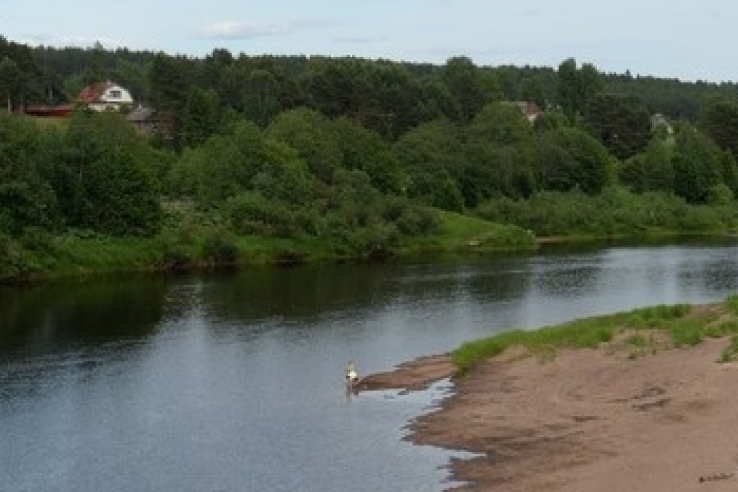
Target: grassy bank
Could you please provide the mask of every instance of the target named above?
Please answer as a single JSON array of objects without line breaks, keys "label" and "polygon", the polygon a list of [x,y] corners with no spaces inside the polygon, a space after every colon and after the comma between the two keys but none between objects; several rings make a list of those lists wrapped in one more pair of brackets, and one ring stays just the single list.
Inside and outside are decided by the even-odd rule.
[{"label": "grassy bank", "polygon": [[697,345],[707,337],[731,336],[731,342],[721,356],[721,361],[730,361],[738,359],[738,296],[730,296],[720,304],[707,306],[675,305],[663,305],[638,309],[626,312],[577,320],[554,326],[549,326],[533,331],[510,330],[488,338],[466,342],[452,353],[452,359],[463,374],[480,362],[498,355],[513,347],[519,347],[529,353],[544,357],[553,357],[559,349],[594,348],[609,344],[614,348],[625,350],[632,358],[666,348]]},{"label": "grassy bank", "polygon": [[[153,238],[117,238],[82,230],[73,230],[61,235],[54,235],[38,230],[29,231],[18,240],[4,236],[0,237],[0,281],[8,282],[43,279],[66,276],[101,274],[124,272],[192,270],[230,266],[299,264],[320,261],[364,261],[374,258],[368,254],[347,255],[328,238],[311,236],[287,238],[252,236],[240,236],[221,226],[203,223],[171,226]],[[403,238],[397,246],[383,253],[382,258],[393,256],[409,257],[430,252],[533,250],[536,246],[534,238],[521,228],[497,224],[457,214],[441,212],[438,233],[428,236]]]}]

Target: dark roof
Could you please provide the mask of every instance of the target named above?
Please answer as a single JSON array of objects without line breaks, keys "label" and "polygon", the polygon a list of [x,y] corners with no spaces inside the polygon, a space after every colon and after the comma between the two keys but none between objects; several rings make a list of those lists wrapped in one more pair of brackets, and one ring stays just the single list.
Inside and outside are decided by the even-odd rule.
[{"label": "dark roof", "polygon": [[130,111],[126,117],[127,120],[133,122],[144,122],[152,120],[154,112],[151,108],[143,107],[139,107]]}]

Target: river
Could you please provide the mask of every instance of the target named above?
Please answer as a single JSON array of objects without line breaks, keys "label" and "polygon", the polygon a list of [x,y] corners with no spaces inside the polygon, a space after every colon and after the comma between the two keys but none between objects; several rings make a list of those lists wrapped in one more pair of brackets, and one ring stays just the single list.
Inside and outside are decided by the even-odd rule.
[{"label": "river", "polygon": [[343,387],[343,372],[348,358],[356,359],[361,373],[389,370],[397,364],[419,356],[445,352],[466,341],[509,328],[533,328],[576,318],[658,304],[714,302],[738,291],[738,244],[707,244],[609,247],[574,250],[553,249],[534,255],[483,257],[382,265],[313,265],[290,269],[261,269],[170,277],[132,277],[58,282],[46,285],[0,288],[0,491],[14,492],[365,491],[439,491],[449,486],[446,464],[457,452],[414,446],[402,439],[413,417],[431,410],[451,388],[444,382],[423,393],[371,392],[347,399]]}]

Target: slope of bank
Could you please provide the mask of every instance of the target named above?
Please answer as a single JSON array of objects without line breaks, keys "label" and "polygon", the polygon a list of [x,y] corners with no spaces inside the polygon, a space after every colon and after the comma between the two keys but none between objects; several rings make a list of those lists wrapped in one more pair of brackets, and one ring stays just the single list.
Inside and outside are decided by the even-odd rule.
[{"label": "slope of bank", "polygon": [[[727,492],[738,489],[738,405],[736,352],[738,345],[738,321],[735,297],[720,304],[669,309],[651,308],[552,327],[520,337],[519,342],[506,344],[498,354],[477,359],[463,376],[455,377],[455,394],[442,403],[440,410],[419,418],[412,426],[411,441],[481,454],[478,458],[453,462],[454,479],[472,484],[459,490],[518,492],[536,490],[579,492],[615,491],[654,492],[706,490]],[[432,369],[457,357],[457,353],[419,360],[399,367],[396,382],[402,383],[408,370],[420,375],[426,361]],[[580,346],[562,333],[570,333],[574,325],[579,332],[613,329],[608,340]],[[392,385],[392,373],[380,375],[384,387]],[[429,369],[429,380],[444,376]],[[539,342],[544,338],[551,342],[545,347]],[[372,375],[366,379],[369,388],[373,382]],[[683,338],[684,331],[691,331],[690,337]],[[413,386],[422,384],[414,377]]]},{"label": "slope of bank", "polygon": [[374,261],[394,257],[411,257],[432,253],[453,253],[517,251],[534,251],[537,247],[536,240],[529,232],[516,226],[500,224],[449,212],[439,212],[440,224],[437,232],[431,235],[402,237],[388,245],[370,242],[364,245],[348,247],[340,242],[340,238],[310,236],[289,238],[238,235],[224,227],[204,226],[166,230],[155,237],[121,238],[103,235],[88,231],[70,231],[62,235],[53,235],[40,231],[33,231],[17,241],[0,234],[0,282],[14,282],[68,276],[150,271],[186,271],[213,268],[266,265],[289,265],[322,261]]}]

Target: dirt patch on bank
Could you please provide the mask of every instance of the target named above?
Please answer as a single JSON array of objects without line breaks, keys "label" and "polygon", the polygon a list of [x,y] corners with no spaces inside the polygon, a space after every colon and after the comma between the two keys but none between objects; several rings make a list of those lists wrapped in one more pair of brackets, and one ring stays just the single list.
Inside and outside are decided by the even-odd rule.
[{"label": "dirt patch on bank", "polygon": [[393,371],[371,374],[361,379],[357,387],[357,391],[397,389],[416,390],[427,388],[433,382],[450,377],[456,372],[456,368],[448,355],[438,355],[425,357],[401,364]]},{"label": "dirt patch on bank", "polygon": [[[577,492],[671,492],[688,491],[733,492],[738,490],[738,365],[716,363],[728,339],[714,339],[688,349],[671,349],[633,359],[604,349],[563,351],[550,361],[518,353],[484,362],[455,383],[455,394],[445,401],[440,410],[420,418],[413,424],[410,438],[417,443],[482,453],[481,458],[453,461],[454,478],[472,484],[455,490],[505,492],[556,491]],[[367,389],[407,387],[418,388],[453,374],[453,366],[447,355],[417,360],[399,367],[397,371],[366,377]]]}]

